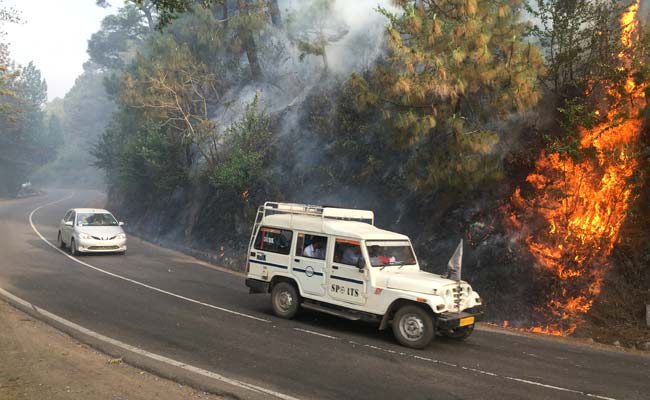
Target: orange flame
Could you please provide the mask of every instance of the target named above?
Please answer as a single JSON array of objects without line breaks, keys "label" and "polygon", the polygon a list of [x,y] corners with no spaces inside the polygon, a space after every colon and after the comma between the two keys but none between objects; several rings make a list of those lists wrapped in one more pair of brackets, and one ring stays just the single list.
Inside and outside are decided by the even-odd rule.
[{"label": "orange flame", "polygon": [[[585,313],[589,311],[595,298],[600,292],[608,257],[617,241],[620,229],[627,215],[629,203],[636,187],[630,181],[637,166],[636,160],[630,155],[641,131],[642,121],[635,117],[618,123],[617,117],[624,110],[613,107],[608,111],[606,121],[590,130],[580,129],[580,149],[591,151],[595,156],[577,160],[556,153],[548,154],[542,152],[535,165],[535,171],[526,178],[536,195],[531,199],[525,199],[518,187],[513,195],[511,203],[518,213],[507,216],[511,226],[526,233],[525,241],[537,264],[554,280],[547,304],[539,310],[549,321],[547,326],[539,326],[529,329],[534,332],[556,335],[567,335],[573,333]],[[636,18],[640,0],[636,0],[621,17],[621,42],[624,48],[631,48],[638,25]],[[632,100],[642,96],[642,88],[637,86],[632,79],[628,78],[625,85],[626,93]],[[610,87],[609,94],[613,99],[621,100],[621,95]],[[540,224],[547,226],[543,229],[527,232],[526,228]],[[630,115],[638,115],[638,107],[631,103]],[[626,62],[625,50],[618,55],[621,61]]]}]

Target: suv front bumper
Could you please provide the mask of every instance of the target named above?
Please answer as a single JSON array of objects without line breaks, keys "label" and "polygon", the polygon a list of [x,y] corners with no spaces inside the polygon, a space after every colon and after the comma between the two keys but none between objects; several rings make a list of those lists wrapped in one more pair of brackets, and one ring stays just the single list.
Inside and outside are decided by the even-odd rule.
[{"label": "suv front bumper", "polygon": [[474,307],[466,309],[461,312],[447,312],[437,315],[436,322],[438,328],[443,330],[459,328],[459,327],[470,326],[483,318],[485,307],[484,305],[479,305]]}]

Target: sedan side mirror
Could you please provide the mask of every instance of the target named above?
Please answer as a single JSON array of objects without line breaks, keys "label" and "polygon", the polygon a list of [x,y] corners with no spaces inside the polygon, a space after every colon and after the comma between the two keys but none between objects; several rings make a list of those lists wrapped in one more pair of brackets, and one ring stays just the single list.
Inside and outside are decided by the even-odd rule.
[{"label": "sedan side mirror", "polygon": [[120,226],[124,226],[125,224],[125,223],[120,221],[118,224]]}]

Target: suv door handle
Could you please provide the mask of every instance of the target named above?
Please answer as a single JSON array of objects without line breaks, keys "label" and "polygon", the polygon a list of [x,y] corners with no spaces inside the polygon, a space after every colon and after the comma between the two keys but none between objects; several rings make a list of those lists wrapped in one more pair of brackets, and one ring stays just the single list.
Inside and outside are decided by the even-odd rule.
[{"label": "suv door handle", "polygon": [[333,264],[332,269],[334,269],[338,270],[340,268],[338,266],[334,265]]},{"label": "suv door handle", "polygon": [[300,260],[296,258],[295,257],[294,262],[300,262]]}]

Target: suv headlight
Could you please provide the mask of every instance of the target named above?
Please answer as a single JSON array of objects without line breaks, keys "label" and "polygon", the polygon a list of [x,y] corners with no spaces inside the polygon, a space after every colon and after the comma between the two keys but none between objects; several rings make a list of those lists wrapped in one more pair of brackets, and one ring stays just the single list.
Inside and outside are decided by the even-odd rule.
[{"label": "suv headlight", "polygon": [[91,239],[91,236],[85,233],[79,233],[79,238],[82,239]]},{"label": "suv headlight", "polygon": [[117,235],[117,239],[126,239],[126,234],[124,233],[120,233]]}]

